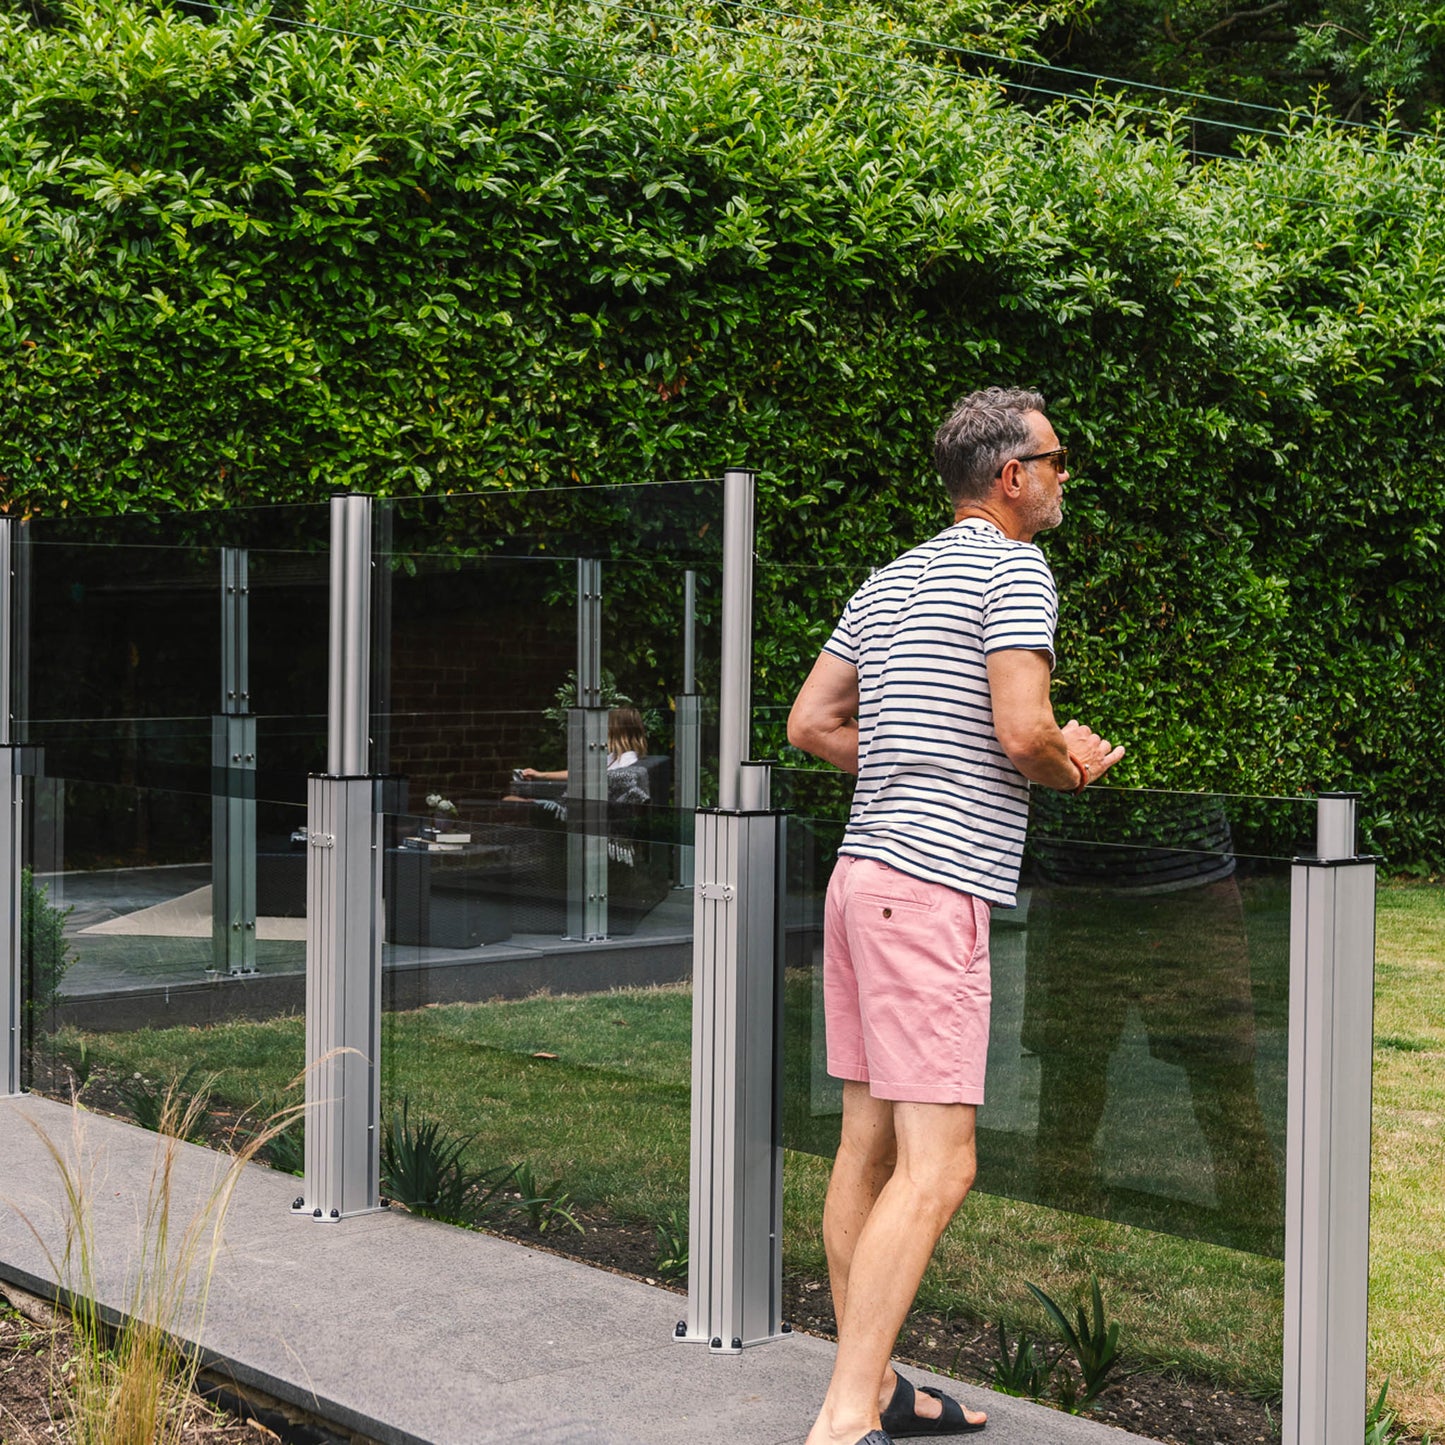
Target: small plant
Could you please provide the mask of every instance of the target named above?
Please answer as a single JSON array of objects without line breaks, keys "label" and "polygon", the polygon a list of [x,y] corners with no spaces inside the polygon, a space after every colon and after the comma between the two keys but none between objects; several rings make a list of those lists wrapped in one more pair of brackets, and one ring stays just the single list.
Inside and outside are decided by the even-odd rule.
[{"label": "small plant", "polygon": [[[257,1090],[253,1104],[245,1109],[232,1127],[233,1138],[248,1138],[254,1130],[253,1120],[265,1120],[260,1126],[267,1134],[266,1144],[259,1150],[258,1161],[277,1171],[299,1176],[304,1175],[304,1117],[293,1102],[289,1104],[275,1094]],[[283,1119],[284,1123],[276,1125],[271,1121]]]},{"label": "small plant", "polygon": [[1080,1413],[1088,1408],[1105,1386],[1108,1376],[1119,1361],[1119,1323],[1106,1324],[1102,1295],[1097,1276],[1091,1277],[1092,1319],[1081,1305],[1077,1307],[1076,1323],[1071,1323],[1064,1311],[1052,1298],[1031,1282],[1026,1286],[1039,1301],[1059,1331],[1062,1339],[1077,1363],[1084,1386],[1082,1396],[1068,1372],[1060,1372],[1057,1387],[1059,1401],[1069,1413]]},{"label": "small plant", "polygon": [[171,1127],[184,1126],[189,1132],[179,1136],[194,1142],[205,1142],[210,1118],[210,1083],[194,1091],[189,1087],[200,1066],[193,1065],[185,1074],[164,1084],[149,1079],[137,1072],[130,1079],[117,1084],[116,1091],[137,1125],[153,1132],[167,1133]]},{"label": "small plant", "polygon": [[1387,1379],[1373,1403],[1368,1407],[1365,1422],[1365,1445],[1391,1445],[1394,1439],[1393,1428],[1395,1419],[1394,1412],[1386,1408],[1386,1398],[1390,1381]]},{"label": "small plant", "polygon": [[[566,727],[568,710],[577,706],[577,674],[573,669],[556,691],[553,705],[542,710],[542,715],[556,725]],[[615,676],[610,669],[602,668],[599,680],[600,705],[609,709],[632,705],[633,699],[619,690]]]},{"label": "small plant", "polygon": [[304,1174],[304,1122],[298,1118],[276,1132],[264,1149],[265,1160],[272,1169],[299,1176]]},{"label": "small plant", "polygon": [[67,1066],[72,1076],[74,1087],[74,1093],[77,1098],[89,1082],[93,1069],[93,1061],[89,1053],[87,1044],[82,1040],[79,1044],[76,1056],[67,1062]]},{"label": "small plant", "polygon": [[[1372,1404],[1368,1407],[1365,1422],[1364,1445],[1396,1445],[1403,1437],[1397,1434],[1395,1428],[1396,1417],[1394,1411],[1386,1407],[1386,1398],[1390,1382],[1387,1378]],[[1432,1436],[1428,1431],[1421,1440],[1421,1445],[1432,1445]]]},{"label": "small plant", "polygon": [[12,1346],[18,1350],[30,1350],[39,1347],[43,1342],[43,1337],[36,1332],[27,1318],[0,1294],[0,1320],[13,1320],[16,1326],[17,1334]]},{"label": "small plant", "polygon": [[516,1207],[525,1213],[532,1228],[540,1234],[564,1222],[580,1233],[585,1232],[569,1210],[570,1193],[562,1190],[562,1181],[559,1177],[544,1186],[539,1183],[529,1163],[521,1163],[514,1167],[512,1175],[518,1197]]},{"label": "small plant", "polygon": [[99,1242],[93,1220],[94,1167],[85,1144],[83,1111],[73,1110],[73,1145],[67,1152],[31,1122],[60,1174],[65,1200],[65,1241],[58,1260],[33,1225],[26,1221],[46,1255],[62,1295],[68,1299],[74,1349],[64,1379],[56,1383],[75,1445],[180,1445],[188,1414],[185,1406],[201,1364],[199,1353],[186,1351],[179,1341],[202,1336],[208,1291],[229,1206],[245,1165],[295,1114],[294,1110],[272,1121],[233,1156],[215,1163],[210,1191],[187,1219],[175,1217],[176,1177],[183,1166],[177,1142],[198,1132],[206,1105],[203,1092],[183,1098],[174,1090],[163,1096],[155,1158],[129,1290],[118,1326],[103,1315],[96,1297]]},{"label": "small plant", "polygon": [[1018,1397],[1039,1400],[1045,1393],[1055,1367],[1044,1351],[1025,1333],[1020,1334],[1011,1353],[1004,1327],[1000,1322],[997,1331],[998,1355],[991,1368],[991,1385],[999,1392]]},{"label": "small plant", "polygon": [[688,1225],[680,1211],[673,1210],[667,1221],[657,1224],[656,1231],[658,1254],[656,1268],[658,1276],[667,1281],[686,1277],[689,1268]]},{"label": "small plant", "polygon": [[71,907],[60,908],[52,904],[45,885],[37,881],[29,868],[21,868],[21,922],[22,956],[28,982],[25,998],[25,1011],[32,1028],[58,1001],[61,982],[75,958],[64,938],[64,925],[73,911]]},{"label": "small plant", "polygon": [[458,1224],[476,1220],[500,1189],[517,1173],[516,1169],[485,1171],[467,1167],[462,1157],[475,1136],[448,1136],[439,1122],[426,1120],[413,1124],[409,1116],[409,1099],[403,1098],[400,1109],[393,1111],[389,1124],[383,1128],[381,1155],[381,1193],[416,1212]]}]

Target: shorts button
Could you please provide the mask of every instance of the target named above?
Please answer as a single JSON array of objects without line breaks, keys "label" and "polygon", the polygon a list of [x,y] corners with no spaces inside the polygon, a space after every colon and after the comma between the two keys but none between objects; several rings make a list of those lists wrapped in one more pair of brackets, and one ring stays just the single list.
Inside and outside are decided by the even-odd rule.
[{"label": "shorts button", "polygon": [[885,908],[882,911],[882,916],[886,919],[891,918],[892,914],[891,908]]}]

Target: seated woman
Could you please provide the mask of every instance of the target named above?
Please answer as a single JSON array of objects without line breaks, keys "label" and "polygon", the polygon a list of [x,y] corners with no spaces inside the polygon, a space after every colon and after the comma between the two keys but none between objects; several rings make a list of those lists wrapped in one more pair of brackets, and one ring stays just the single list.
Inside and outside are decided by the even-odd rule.
[{"label": "seated woman", "polygon": [[[640,766],[640,759],[649,752],[642,716],[634,706],[611,708],[608,717],[608,801],[614,803],[644,803],[649,801],[649,790],[646,770]],[[543,771],[528,767],[519,771],[522,780],[567,781],[568,770]],[[513,794],[503,801],[524,801]],[[532,799],[541,803],[549,800]]]}]

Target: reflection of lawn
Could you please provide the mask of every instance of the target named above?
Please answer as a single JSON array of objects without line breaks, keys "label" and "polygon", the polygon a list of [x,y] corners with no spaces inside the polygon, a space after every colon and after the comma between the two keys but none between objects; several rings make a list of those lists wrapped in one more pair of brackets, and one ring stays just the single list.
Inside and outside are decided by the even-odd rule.
[{"label": "reflection of lawn", "polygon": [[[578,1204],[602,1204],[621,1216],[657,1220],[687,1205],[691,1003],[685,986],[471,1005],[447,1005],[387,1016],[383,1098],[389,1103],[407,1093],[416,1109],[479,1137],[472,1152],[483,1163],[528,1159],[540,1178],[562,1177]],[[1057,1295],[1080,1295],[1091,1273],[1099,1273],[1110,1309],[1123,1320],[1132,1353],[1203,1370],[1226,1382],[1265,1390],[1279,1383],[1282,1269],[1276,1260],[1002,1198],[976,1195],[951,1227],[924,1285],[923,1301],[932,1309],[1042,1326],[1022,1287],[1031,1279]],[[1381,896],[1371,1321],[1371,1378],[1392,1377],[1391,1397],[1418,1425],[1445,1425],[1445,1393],[1438,1366],[1445,1353],[1445,1203],[1438,1188],[1445,1099],[1445,991],[1442,987],[1445,890],[1387,890]],[[106,1068],[160,1075],[183,1072],[195,1062],[218,1075],[217,1091],[237,1101],[280,1090],[302,1065],[301,1019],[87,1037],[92,1056]],[[788,1269],[822,1276],[823,1260],[819,1223],[826,1161],[790,1151],[785,1172],[785,1244]]]}]

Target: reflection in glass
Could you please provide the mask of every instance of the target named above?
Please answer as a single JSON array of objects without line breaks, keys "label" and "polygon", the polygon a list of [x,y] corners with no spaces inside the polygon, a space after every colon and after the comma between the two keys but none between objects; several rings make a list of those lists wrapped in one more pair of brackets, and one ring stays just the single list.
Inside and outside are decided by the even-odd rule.
[{"label": "reflection in glass", "polygon": [[[1283,970],[1287,963],[1280,932],[1261,921],[1254,954],[1228,817],[1220,799],[1158,795],[1135,818],[1106,817],[1040,799],[1029,846],[1036,878],[1025,927],[1023,1010],[1018,1045],[1036,1064],[1038,1099],[1031,1198],[1053,1206],[1165,1228],[1262,1253],[1280,1254],[1283,1204],[1276,1150],[1284,1135],[1283,1046]],[[1017,1180],[1020,1159],[993,1130],[984,1171],[997,1159],[1001,1180]],[[1288,905],[1275,880],[1256,876],[1243,884],[1266,913]],[[1272,1117],[1267,1124],[1261,1098],[1261,1038],[1268,1040],[1275,1069],[1263,1079]]]},{"label": "reflection in glass", "polygon": [[[158,1088],[191,1072],[193,1085],[215,1073],[215,1098],[248,1108],[261,1081],[271,1081],[277,1093],[302,1070],[304,1045],[299,1015],[305,999],[305,851],[286,852],[287,868],[258,871],[255,972],[238,978],[216,970],[213,959],[211,798],[207,795],[142,790],[48,778],[39,780],[28,869],[36,891],[36,925],[24,935],[24,986],[30,1030],[26,1043],[27,1087],[66,1098],[82,1060],[96,1072],[88,1085],[115,1106],[135,1074]],[[163,825],[164,847],[145,853],[130,843],[119,856],[109,844],[119,833],[96,835],[87,820],[107,818],[131,841],[137,816]],[[241,1020],[260,1021],[246,1068],[236,1062],[237,1036],[225,1028]],[[269,805],[273,825],[293,835],[304,828],[305,810]],[[62,962],[54,988],[48,987],[56,949]]]},{"label": "reflection in glass", "polygon": [[[1262,851],[1308,831],[1314,804],[1097,789],[1075,800],[1036,789],[1019,909],[994,911],[992,929],[993,1007],[985,1105],[979,1111],[979,1187],[983,1191],[1275,1256],[1282,1252],[1282,1171],[1286,1094],[1289,861]],[[779,791],[790,810],[788,859],[785,1135],[788,1146],[828,1155],[836,1148],[841,1088],[826,1075],[821,1002],[822,905],[846,811],[848,780],[827,773],[778,771]]]},{"label": "reflection in glass", "polygon": [[[372,729],[381,767],[408,780],[407,809],[386,820],[383,1126],[403,1107],[473,1140],[467,1157],[478,1169],[527,1165],[542,1186],[557,1178],[581,1210],[663,1221],[686,1205],[692,896],[685,884],[696,802],[710,797],[711,710],[716,689],[721,489],[713,482],[405,500],[377,515],[376,703]],[[648,752],[626,768],[607,770],[594,798],[570,774],[579,737],[605,740],[607,711],[626,705],[642,714]],[[591,718],[578,719],[579,663],[595,657],[601,676]],[[578,886],[606,896],[603,926],[578,929]],[[496,1202],[497,1223],[528,1221],[517,1203]],[[523,769],[562,776],[524,779]]]}]

